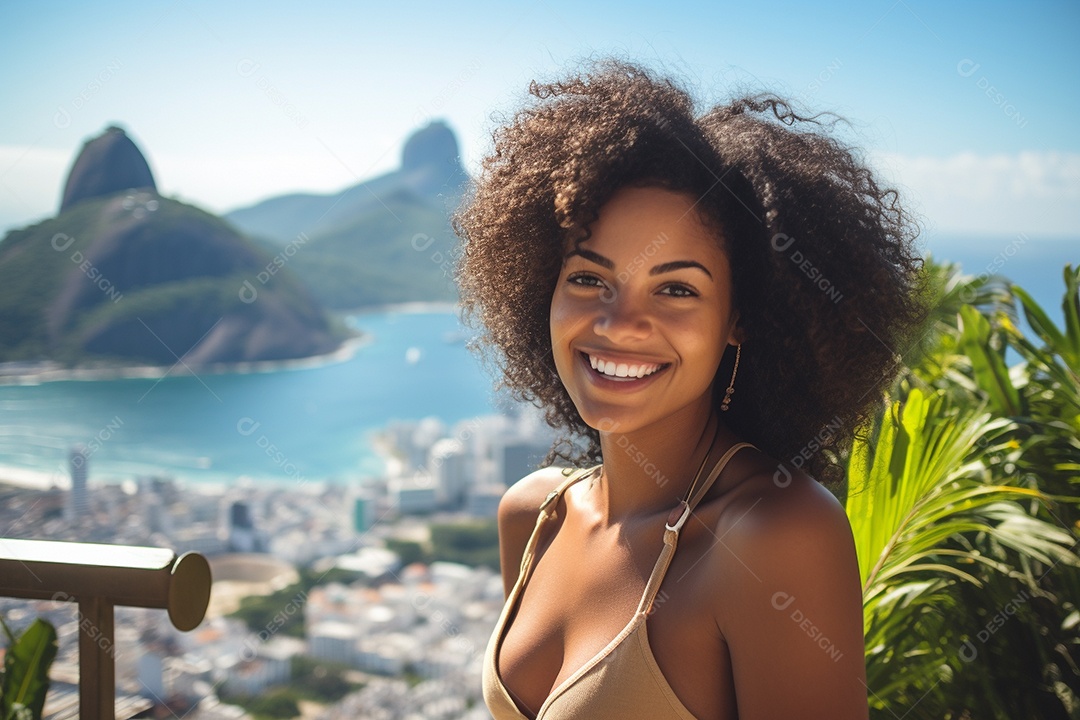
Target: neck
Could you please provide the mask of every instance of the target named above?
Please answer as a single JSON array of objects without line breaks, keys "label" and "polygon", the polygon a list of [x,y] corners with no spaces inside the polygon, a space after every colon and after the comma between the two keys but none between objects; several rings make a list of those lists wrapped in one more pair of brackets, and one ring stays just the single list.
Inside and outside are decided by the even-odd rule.
[{"label": "neck", "polygon": [[[726,447],[734,442],[733,434],[723,424],[710,405],[704,408],[689,408],[675,417],[666,418],[660,427],[651,426],[629,433],[601,432],[600,441],[603,458],[603,472],[595,482],[595,522],[603,526],[610,526],[640,517],[669,512],[684,500],[699,470],[701,474],[695,491],[701,488],[713,465],[704,462],[713,448]],[[713,451],[711,459],[714,463],[720,454]]]}]

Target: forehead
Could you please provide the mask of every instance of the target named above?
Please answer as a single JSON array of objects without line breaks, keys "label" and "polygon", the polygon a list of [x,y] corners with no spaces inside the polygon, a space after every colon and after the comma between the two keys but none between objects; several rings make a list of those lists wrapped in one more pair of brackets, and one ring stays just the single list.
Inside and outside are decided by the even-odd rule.
[{"label": "forehead", "polygon": [[[725,240],[719,229],[705,222],[696,208],[697,198],[687,193],[672,191],[656,187],[624,187],[617,191],[598,211],[598,218],[589,226],[590,238],[579,245],[607,256],[648,251],[649,255],[671,254],[682,255],[701,261],[710,260],[726,264]],[[568,254],[577,247],[572,243],[567,249]]]}]

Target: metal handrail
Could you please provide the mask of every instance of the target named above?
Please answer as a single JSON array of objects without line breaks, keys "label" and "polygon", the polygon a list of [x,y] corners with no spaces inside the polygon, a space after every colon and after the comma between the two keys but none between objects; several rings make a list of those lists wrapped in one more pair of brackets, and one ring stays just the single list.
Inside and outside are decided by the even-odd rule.
[{"label": "metal handrail", "polygon": [[206,558],[196,552],[179,555],[169,549],[146,547],[0,538],[0,597],[78,602],[79,621],[80,717],[111,720],[115,717],[114,610],[115,605],[166,609],[173,626],[182,631],[191,631],[203,620],[209,601],[212,575]]}]

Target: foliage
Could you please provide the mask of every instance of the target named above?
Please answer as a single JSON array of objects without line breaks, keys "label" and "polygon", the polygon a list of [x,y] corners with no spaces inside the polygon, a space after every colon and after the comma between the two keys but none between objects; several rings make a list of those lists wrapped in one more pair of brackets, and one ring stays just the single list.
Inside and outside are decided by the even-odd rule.
[{"label": "foliage", "polygon": [[346,667],[333,663],[297,655],[292,661],[292,684],[302,698],[324,703],[332,703],[341,699],[350,692],[359,689],[360,685],[348,681],[345,677]]},{"label": "foliage", "polygon": [[239,706],[258,718],[292,718],[300,715],[299,701],[308,700],[323,704],[332,704],[339,701],[348,694],[362,688],[363,684],[351,682],[344,677],[349,668],[338,664],[302,656],[294,656],[291,663],[291,678],[288,684],[272,688],[258,696],[238,695],[219,690],[219,697],[225,702]]},{"label": "foliage", "polygon": [[50,623],[38,618],[16,638],[5,622],[0,618],[0,625],[7,639],[7,651],[5,656],[3,677],[0,683],[0,719],[5,720],[30,720],[41,717],[49,685],[48,671],[57,653],[56,631]]},{"label": "foliage", "polygon": [[[257,633],[270,632],[290,637],[304,638],[304,618],[302,609],[305,597],[299,584],[294,584],[265,596],[254,595],[243,598],[238,609],[229,616],[243,621],[251,632]],[[291,612],[283,611],[290,608]]]},{"label": "foliage", "polygon": [[426,553],[422,544],[416,541],[393,538],[388,538],[385,542],[387,549],[395,553],[398,557],[402,565],[408,565],[419,562],[426,562],[430,556]]},{"label": "foliage", "polygon": [[271,691],[265,695],[252,698],[247,706],[248,711],[258,718],[293,718],[300,715],[300,710],[295,698],[289,692]]},{"label": "foliage", "polygon": [[[855,443],[848,459],[849,492],[845,503],[855,536],[863,582],[868,688],[874,717],[947,718],[1080,718],[1080,608],[1080,557],[1076,554],[1080,517],[1077,511],[1080,454],[1080,272],[1065,267],[1064,329],[1057,329],[1027,293],[1000,277],[967,279],[954,267],[927,262],[936,291],[935,312],[919,350],[906,356],[908,370],[896,381],[881,411]],[[1038,340],[1027,339],[1018,328],[1017,306],[1021,307]],[[1010,367],[1005,360],[1010,350],[1023,360]]]},{"label": "foliage", "polygon": [[[398,190],[381,197],[379,202],[355,214],[344,224],[317,230],[290,262],[290,268],[308,286],[315,297],[327,307],[344,310],[376,305],[414,301],[452,301],[457,295],[451,278],[457,240],[450,226],[445,209],[410,192]],[[256,239],[269,252],[275,255],[290,238]]]},{"label": "foliage", "polygon": [[[0,361],[32,359],[48,356],[49,344],[45,313],[48,304],[60,290],[65,276],[74,265],[70,258],[74,252],[85,249],[80,239],[93,231],[99,201],[88,201],[72,208],[65,216],[65,225],[51,219],[23,229],[10,231],[0,243]],[[57,252],[50,241],[59,232],[77,238],[67,252]]]},{"label": "foliage", "polygon": [[486,566],[497,571],[499,567],[499,560],[497,522],[493,520],[481,520],[452,524],[433,524],[430,528],[433,561],[455,562],[471,566]]},{"label": "foliage", "polygon": [[[177,201],[158,197],[153,225],[133,229],[115,211],[117,194],[79,202],[58,216],[29,227],[9,232],[0,243],[0,362],[52,360],[71,365],[88,362],[129,363],[144,361],[172,364],[176,357],[158,342],[135,343],[134,338],[151,339],[142,326],[146,324],[178,351],[189,349],[223,316],[258,319],[262,313],[293,316],[306,327],[317,329],[330,325],[327,315],[295,277],[290,266],[302,253],[296,251],[280,269],[274,262],[281,249],[264,249],[241,235],[219,218]],[[154,242],[156,258],[179,269],[163,274],[160,267],[147,266],[143,245]],[[176,239],[196,233],[206,244],[186,257]],[[260,303],[244,302],[239,293],[245,282],[257,284]],[[331,332],[336,339],[348,336],[336,325]],[[97,283],[94,293],[80,294],[91,281]]]},{"label": "foliage", "polygon": [[426,546],[415,541],[390,538],[386,540],[386,547],[398,555],[403,565],[419,562],[428,563],[440,561],[459,563],[473,567],[486,566],[494,570],[499,569],[499,556],[497,522],[493,520],[473,520],[465,522],[436,523],[429,526],[430,542]]},{"label": "foliage", "polygon": [[243,621],[251,632],[261,634],[269,633],[273,635],[281,633],[287,636],[302,638],[304,634],[304,607],[307,596],[314,587],[335,582],[352,582],[358,578],[357,574],[346,570],[332,569],[321,573],[310,568],[301,568],[299,580],[266,596],[251,596],[241,599],[240,607],[229,616]]},{"label": "foliage", "polygon": [[263,694],[255,696],[233,695],[219,690],[219,697],[223,703],[239,706],[258,719],[278,720],[299,717],[300,713],[298,702],[299,697],[295,690],[288,688],[274,688]]}]

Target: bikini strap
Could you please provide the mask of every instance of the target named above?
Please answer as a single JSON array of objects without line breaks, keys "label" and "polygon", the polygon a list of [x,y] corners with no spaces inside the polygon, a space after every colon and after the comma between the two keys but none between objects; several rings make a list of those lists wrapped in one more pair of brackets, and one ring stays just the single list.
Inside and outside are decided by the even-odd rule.
[{"label": "bikini strap", "polygon": [[519,567],[519,581],[527,569],[531,564],[536,545],[537,545],[541,527],[547,519],[551,517],[553,513],[549,511],[570,485],[598,471],[602,466],[598,465],[594,467],[577,470],[564,480],[556,489],[549,493],[539,507],[539,511],[535,525],[522,556],[521,563]]},{"label": "bikini strap", "polygon": [[744,447],[755,447],[749,442],[739,442],[731,446],[717,462],[707,479],[688,501],[680,502],[669,515],[665,530],[678,532],[692,512],[704,497],[736,451]]},{"label": "bikini strap", "polygon": [[554,490],[550,492],[542,503],[539,508],[542,514],[547,514],[547,508],[562,495],[569,486],[591,474],[596,473],[603,465],[597,465],[591,468],[581,469],[573,473]]},{"label": "bikini strap", "polygon": [[718,461],[702,486],[694,494],[688,502],[682,501],[673,509],[665,526],[664,545],[653,569],[638,607],[638,612],[649,612],[665,576],[669,565],[676,549],[679,533],[686,521],[722,472],[727,463],[736,452],[744,447],[755,447],[751,443],[740,442],[731,446]]}]

